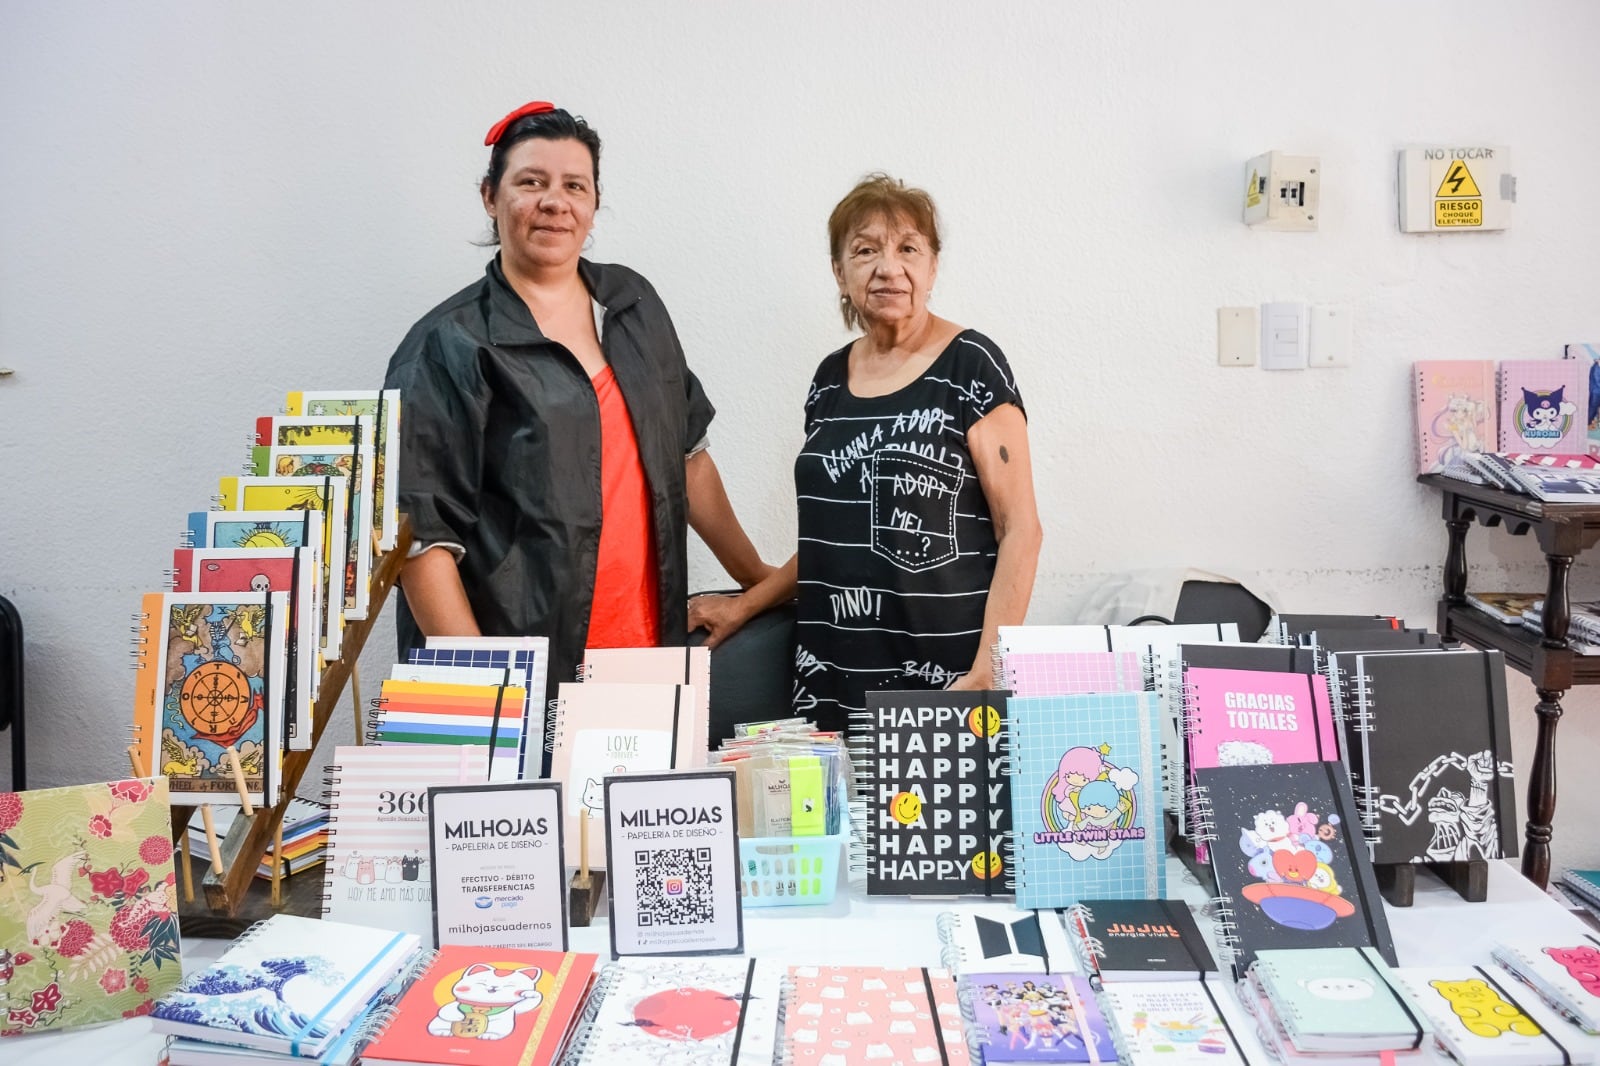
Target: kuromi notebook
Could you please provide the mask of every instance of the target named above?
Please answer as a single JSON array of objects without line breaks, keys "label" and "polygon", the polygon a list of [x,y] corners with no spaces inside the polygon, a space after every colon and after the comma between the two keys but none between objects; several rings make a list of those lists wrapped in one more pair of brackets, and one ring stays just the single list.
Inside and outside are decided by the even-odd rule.
[{"label": "kuromi notebook", "polygon": [[1587,414],[1589,368],[1579,360],[1510,360],[1499,363],[1500,431],[1497,452],[1520,452],[1525,451],[1582,454],[1588,450]]}]

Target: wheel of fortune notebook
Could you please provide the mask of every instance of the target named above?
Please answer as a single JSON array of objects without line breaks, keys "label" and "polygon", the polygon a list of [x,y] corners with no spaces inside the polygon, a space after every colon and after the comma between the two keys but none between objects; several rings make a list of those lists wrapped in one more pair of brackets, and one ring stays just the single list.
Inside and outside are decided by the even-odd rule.
[{"label": "wheel of fortune notebook", "polygon": [[175,987],[181,976],[167,781],[153,777],[0,795],[0,1037],[63,1029],[146,1014],[154,1001]]}]

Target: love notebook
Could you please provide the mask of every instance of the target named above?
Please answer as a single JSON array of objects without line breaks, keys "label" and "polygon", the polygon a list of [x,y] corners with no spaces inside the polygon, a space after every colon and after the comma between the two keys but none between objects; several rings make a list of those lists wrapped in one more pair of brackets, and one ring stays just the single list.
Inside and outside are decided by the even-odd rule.
[{"label": "love notebook", "polygon": [[785,975],[782,964],[750,958],[658,960],[624,959],[604,967],[587,1013],[593,1018],[576,1037],[566,1062],[570,1066],[669,1062],[685,1066],[769,1066],[774,1061]]},{"label": "love notebook", "polygon": [[1205,768],[1197,772],[1196,828],[1210,844],[1209,861],[1216,880],[1222,916],[1232,930],[1221,939],[1226,962],[1231,958],[1236,979],[1242,976],[1260,949],[1373,946],[1393,965],[1394,949],[1371,864],[1362,838],[1346,771],[1339,762]]},{"label": "love notebook", "polygon": [[[564,784],[567,866],[578,868],[582,811],[586,808],[596,827],[605,824],[604,778],[610,774],[678,769],[705,765],[704,729],[698,717],[698,697],[694,690],[681,684],[561,683],[552,726],[552,778]],[[589,835],[588,861],[591,868],[606,868],[604,833]]]},{"label": "love notebook", "polygon": [[586,649],[577,680],[587,682],[622,683],[675,684],[688,686],[694,691],[697,710],[696,727],[700,732],[695,741],[701,752],[709,750],[710,693],[710,649],[703,646],[642,648]]},{"label": "love notebook", "polygon": [[1012,764],[1013,875],[1018,907],[1062,908],[1084,898],[1146,898],[1166,894],[1165,832],[1160,784],[1158,702],[1154,692],[1016,698],[1009,702],[1008,741]]},{"label": "love notebook", "polygon": [[1421,361],[1413,363],[1413,389],[1415,402],[1418,449],[1418,474],[1426,474],[1460,462],[1465,454],[1496,450],[1496,417],[1495,366],[1492,360],[1456,360],[1452,361]]},{"label": "love notebook", "polygon": [[963,1033],[961,1007],[954,981],[945,970],[838,966],[795,966],[788,968],[789,992],[784,1020],[783,1062],[818,1066],[877,1061],[965,1066],[972,1061]]},{"label": "love notebook", "polygon": [[0,1036],[59,1030],[146,1014],[153,999],[175,987],[181,976],[170,810],[165,779],[153,778],[0,794]]},{"label": "love notebook", "polygon": [[301,391],[288,393],[284,412],[290,416],[330,417],[343,420],[355,415],[371,416],[375,431],[374,505],[375,525],[380,551],[394,549],[398,532],[397,493],[389,487],[399,485],[400,442],[399,427],[401,404],[400,389],[387,390]]},{"label": "love notebook", "polygon": [[850,740],[860,794],[865,800],[864,840],[857,862],[866,865],[868,895],[1010,895],[1003,857],[1009,850],[1012,810],[1001,737],[1005,722],[1007,693],[954,691],[867,692],[865,711],[850,714]]}]

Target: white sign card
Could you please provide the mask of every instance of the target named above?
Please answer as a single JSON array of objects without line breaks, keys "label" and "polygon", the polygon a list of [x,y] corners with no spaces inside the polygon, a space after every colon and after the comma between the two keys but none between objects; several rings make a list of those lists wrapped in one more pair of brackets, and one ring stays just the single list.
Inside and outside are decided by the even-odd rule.
[{"label": "white sign card", "polygon": [[686,955],[737,954],[744,951],[734,772],[727,769],[610,775],[605,777],[606,841],[612,957],[639,955]]},{"label": "white sign card", "polygon": [[529,781],[429,788],[430,845],[432,858],[435,944],[567,951],[568,947],[567,888],[563,858],[561,785],[553,781]]}]

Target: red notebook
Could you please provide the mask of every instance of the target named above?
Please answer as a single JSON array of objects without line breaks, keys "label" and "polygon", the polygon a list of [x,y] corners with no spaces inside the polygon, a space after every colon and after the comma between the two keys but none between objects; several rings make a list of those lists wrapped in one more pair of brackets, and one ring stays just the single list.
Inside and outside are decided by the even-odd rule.
[{"label": "red notebook", "polygon": [[433,962],[401,998],[386,1029],[361,1055],[364,1066],[425,1066],[429,1064],[467,1064],[548,1066],[559,1059],[580,1015],[598,958],[593,954],[480,947],[443,946]]}]

